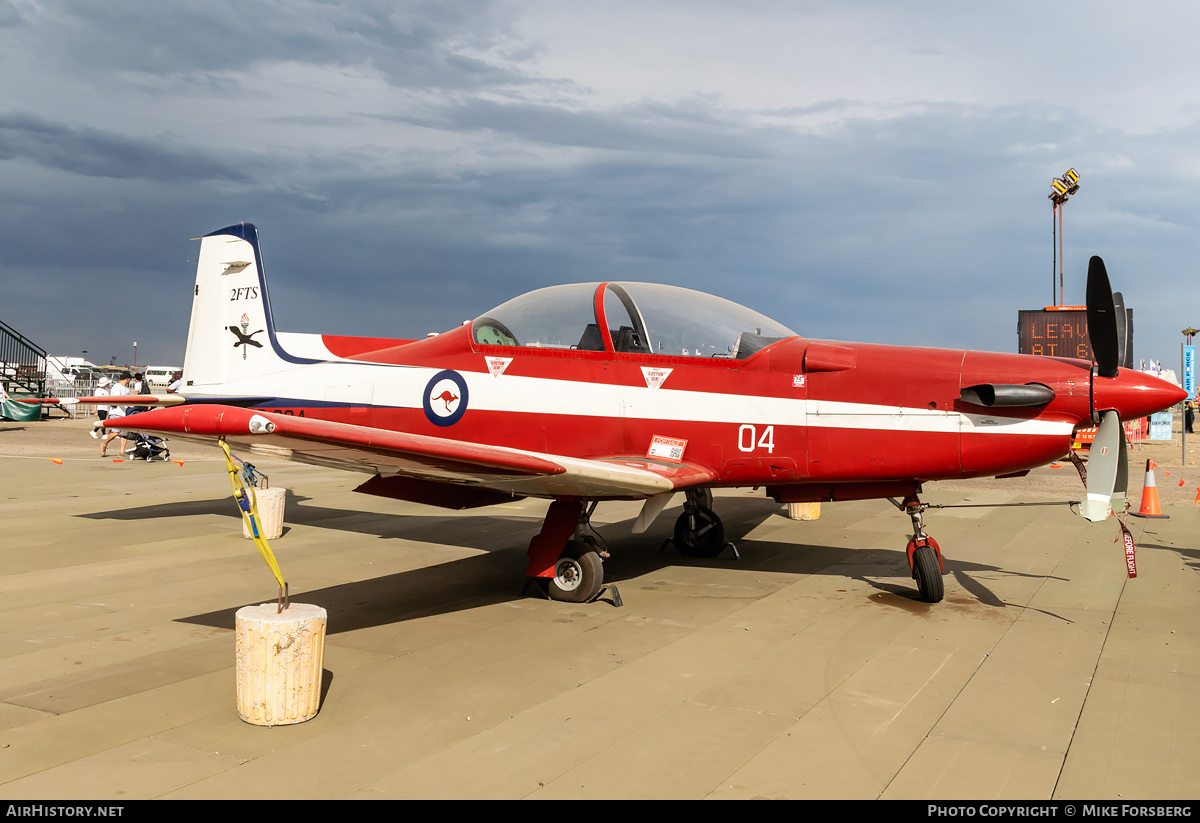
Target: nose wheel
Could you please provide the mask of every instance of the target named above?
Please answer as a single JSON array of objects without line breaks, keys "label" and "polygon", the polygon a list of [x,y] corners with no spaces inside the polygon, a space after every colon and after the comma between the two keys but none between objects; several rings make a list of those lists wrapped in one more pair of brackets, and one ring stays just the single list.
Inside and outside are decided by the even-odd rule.
[{"label": "nose wheel", "polygon": [[692,512],[684,512],[676,521],[673,538],[675,545],[688,557],[712,558],[720,554],[724,546],[724,531],[722,522],[711,509],[699,508]]},{"label": "nose wheel", "polygon": [[737,551],[733,544],[726,542],[723,524],[712,508],[712,495],[709,489],[688,489],[683,512],[675,523],[672,543],[687,557],[713,558],[718,556],[726,546],[732,547],[736,557]]},{"label": "nose wheel", "polygon": [[909,547],[909,558],[912,570],[912,576],[917,582],[919,596],[922,601],[932,603],[940,602],[944,596],[944,585],[939,553],[931,538],[925,538],[925,544],[914,547],[911,541]]}]

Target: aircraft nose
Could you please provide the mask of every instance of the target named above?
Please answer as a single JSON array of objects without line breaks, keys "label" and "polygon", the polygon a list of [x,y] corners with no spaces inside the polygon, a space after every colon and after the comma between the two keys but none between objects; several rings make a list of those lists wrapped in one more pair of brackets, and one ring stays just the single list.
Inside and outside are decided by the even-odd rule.
[{"label": "aircraft nose", "polygon": [[1110,409],[1116,410],[1121,420],[1136,419],[1167,408],[1185,399],[1187,395],[1183,389],[1158,377],[1130,370],[1121,369],[1116,377],[1106,378],[1098,375],[1093,378],[1093,409],[1098,412]]}]

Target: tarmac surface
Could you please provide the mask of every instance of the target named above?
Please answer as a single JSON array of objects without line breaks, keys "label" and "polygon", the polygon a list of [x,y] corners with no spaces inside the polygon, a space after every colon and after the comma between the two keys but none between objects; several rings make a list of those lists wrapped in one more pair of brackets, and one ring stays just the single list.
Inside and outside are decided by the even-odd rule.
[{"label": "tarmac surface", "polygon": [[694,561],[663,545],[680,508],[673,505],[644,536],[629,533],[638,503],[600,504],[594,519],[613,553],[604,570],[624,601],[572,605],[522,595],[528,541],[539,529],[547,502],[528,500],[458,514],[351,492],[366,477],[246,456],[288,492],[285,533],[272,544],[296,601],[329,610],[321,710],[313,720],[293,726],[258,727],[239,720],[235,691],[234,614],[241,606],[275,600],[276,584],[250,541],[243,538],[218,449],[168,442],[181,464],[117,462],[101,456],[85,419],[0,424],[0,613],[0,796],[10,799],[289,798],[826,798],[1146,800],[1200,797],[1200,512],[1194,504],[1200,473],[1175,442],[1132,451],[1130,497],[1138,509],[1146,458],[1153,458],[1165,519],[1128,519],[1137,543],[1137,579],[1129,579],[1116,523],[1088,524],[1061,502],[1083,497],[1074,468],[1040,468],[1025,478],[930,484],[926,493],[926,525],[946,554],[945,601],[919,603],[904,560],[909,520],[884,500],[824,505],[818,521],[788,521],[779,506],[748,489],[719,494],[714,504],[741,556]]}]

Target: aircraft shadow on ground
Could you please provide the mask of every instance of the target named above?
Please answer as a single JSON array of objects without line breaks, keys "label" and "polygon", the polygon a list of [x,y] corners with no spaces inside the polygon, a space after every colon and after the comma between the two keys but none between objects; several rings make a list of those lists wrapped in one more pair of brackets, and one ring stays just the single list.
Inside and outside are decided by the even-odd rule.
[{"label": "aircraft shadow on ground", "polygon": [[[328,613],[330,634],[418,619],[530,597],[545,597],[536,582],[527,586],[523,574],[528,564],[527,549],[530,538],[541,528],[540,519],[478,515],[495,532],[497,520],[512,520],[508,541],[487,552],[435,565],[311,591],[291,592],[292,599],[320,604]],[[717,564],[731,560],[693,560],[672,551],[658,552],[669,534],[675,518],[665,512],[656,528],[642,535],[629,535],[633,519],[598,526],[615,553],[605,564],[606,583],[618,584],[658,569],[682,563]],[[430,524],[445,525],[446,515],[390,517],[395,524],[381,530],[354,526],[352,530],[384,537],[462,546],[463,531],[458,529],[435,541]],[[179,619],[183,622],[233,630],[238,606]],[[726,517],[727,536],[739,539],[776,511],[765,508],[748,516]],[[360,511],[314,508],[320,511],[362,515]],[[289,509],[289,519],[298,524],[306,518],[292,516]]]},{"label": "aircraft shadow on ground", "polygon": [[[667,510],[646,534],[631,535],[632,519],[598,526],[613,553],[605,563],[606,582],[621,587],[646,577],[645,585],[657,588],[654,574],[678,566],[726,566],[732,569],[802,576],[828,574],[859,580],[888,595],[887,604],[922,611],[936,606],[919,601],[915,583],[908,581],[904,550],[871,550],[875,559],[860,566],[842,565],[862,549],[744,538],[779,509],[768,501],[749,500],[720,510],[728,539],[737,545],[741,558],[736,560],[728,550],[713,559],[688,558],[667,542],[680,509]],[[495,532],[497,520],[511,520],[510,539],[486,552],[435,565],[310,591],[291,591],[292,600],[319,604],[328,611],[330,634],[403,622],[532,597],[545,597],[537,582],[525,587],[528,539],[541,527],[538,519],[480,515],[475,517]],[[445,530],[446,515],[406,515],[362,522],[363,512],[306,505],[289,508],[290,521],[375,535],[385,539],[403,539],[462,546],[463,530]],[[1000,608],[1008,606],[978,579],[978,573],[1015,574],[995,566],[947,561],[946,570],[982,605]],[[182,622],[233,630],[240,605],[178,619]],[[209,500],[183,504],[190,514],[234,514],[227,500]],[[179,505],[142,507],[141,516],[182,516]],[[137,509],[87,515],[135,519]],[[342,519],[356,514],[359,523]],[[611,605],[610,594],[602,600]]]},{"label": "aircraft shadow on ground", "polygon": [[[310,498],[288,489],[286,493],[284,535],[295,526],[307,526],[370,535],[386,539],[395,538],[462,546],[462,531],[432,528],[457,514],[452,512],[440,515],[398,514],[313,505]],[[241,517],[231,497],[224,497],[138,506],[79,514],[85,519],[130,521],[211,515],[237,520]],[[509,514],[499,515],[485,509],[475,516],[481,523],[511,521],[514,529],[524,528],[535,534],[540,528],[540,517],[522,517]]]},{"label": "aircraft shadow on ground", "polygon": [[1157,543],[1143,542],[1136,547],[1140,550],[1144,550],[1155,549],[1172,552],[1180,556],[1186,565],[1194,570],[1200,571],[1200,550],[1185,548],[1178,546]]}]

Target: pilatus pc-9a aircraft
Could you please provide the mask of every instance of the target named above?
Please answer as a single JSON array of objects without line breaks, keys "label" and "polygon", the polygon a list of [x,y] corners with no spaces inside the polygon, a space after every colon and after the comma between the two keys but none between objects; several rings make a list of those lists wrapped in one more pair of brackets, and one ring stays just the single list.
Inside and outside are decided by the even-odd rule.
[{"label": "pilatus pc-9a aircraft", "polygon": [[778,503],[896,498],[913,523],[907,557],[922,600],[936,602],[943,597],[942,551],[924,531],[919,495],[926,481],[1021,474],[1068,454],[1074,429],[1099,424],[1081,514],[1089,520],[1104,520],[1127,478],[1125,441],[1120,421],[1144,416],[1183,400],[1183,390],[1154,377],[1117,367],[1121,359],[1113,297],[1101,259],[1091,258],[1088,286],[1088,320],[1097,362],[995,353],[812,340],[740,304],[682,288],[627,281],[554,286],[519,296],[450,331],[418,341],[276,332],[255,227],[240,223],[202,237],[181,393],[158,398],[158,407],[114,424],[122,428],[253,447],[261,444],[294,460],[365,473],[362,492],[460,510],[529,496],[551,500],[541,531],[530,541],[527,576],[543,579],[552,598],[579,603],[596,597],[603,583],[602,551],[587,522],[597,500],[643,500],[633,531],[644,531],[678,492],[686,496],[673,541],[687,555],[713,557],[725,546],[723,523],[713,508],[713,488],[760,487]]}]

